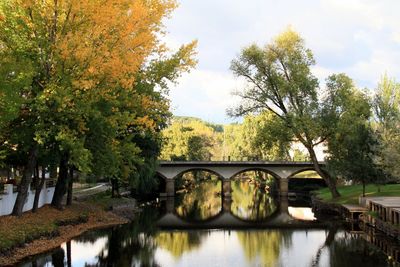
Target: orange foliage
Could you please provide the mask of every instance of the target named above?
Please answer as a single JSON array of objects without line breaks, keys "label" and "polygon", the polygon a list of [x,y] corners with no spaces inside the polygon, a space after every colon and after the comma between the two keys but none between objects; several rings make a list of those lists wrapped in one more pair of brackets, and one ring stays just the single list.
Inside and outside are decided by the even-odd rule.
[{"label": "orange foliage", "polygon": [[73,75],[72,85],[83,90],[89,90],[101,84],[118,85],[127,88],[131,88],[134,81],[135,74],[150,54],[164,48],[159,42],[159,37],[162,33],[162,19],[169,14],[176,6],[176,2],[171,0],[41,0],[15,0],[16,4],[22,8],[21,17],[29,28],[36,39],[47,35],[48,39],[45,49],[50,49],[47,56],[50,61],[52,73],[61,71],[65,74]]}]

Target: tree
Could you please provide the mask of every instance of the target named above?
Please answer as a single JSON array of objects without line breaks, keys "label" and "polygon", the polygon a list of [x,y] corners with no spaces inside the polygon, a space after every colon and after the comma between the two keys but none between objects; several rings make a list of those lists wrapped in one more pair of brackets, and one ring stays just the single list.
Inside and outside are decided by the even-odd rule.
[{"label": "tree", "polygon": [[348,180],[355,182],[360,182],[363,186],[363,196],[365,196],[365,185],[369,182],[376,182],[381,176],[379,170],[375,165],[373,160],[374,156],[374,147],[376,140],[374,139],[372,129],[368,127],[368,125],[362,124],[348,125],[348,126],[335,136],[334,140],[331,139],[329,143],[329,150],[330,155],[327,160],[328,168],[331,172]]},{"label": "tree", "polygon": [[211,156],[211,153],[209,152],[211,145],[211,140],[206,136],[199,135],[189,136],[187,147],[188,145],[188,150],[187,159],[190,161],[199,161],[210,160]]},{"label": "tree", "polygon": [[[81,171],[90,171],[92,156],[90,151],[86,146],[86,135],[89,130],[87,123],[92,116],[105,114],[95,109],[103,102],[115,103],[122,99],[127,100],[130,96],[130,104],[125,101],[121,106],[128,106],[131,112],[126,113],[116,107],[110,107],[114,115],[101,118],[120,133],[133,124],[144,129],[152,129],[156,127],[146,114],[137,115],[134,109],[149,109],[153,102],[136,90],[135,81],[141,68],[150,62],[149,57],[165,54],[165,46],[159,39],[164,34],[162,21],[176,6],[175,0],[157,0],[153,1],[139,0],[115,0],[111,1],[63,0],[46,1],[28,0],[7,0],[0,3],[0,73],[5,74],[0,82],[1,90],[0,111],[6,115],[0,121],[1,131],[6,137],[2,144],[19,150],[27,158],[13,214],[21,215],[34,167],[42,150],[49,146],[55,147],[60,161],[60,171],[52,205],[60,207],[68,180],[67,169],[71,166]],[[117,134],[111,143],[120,166],[134,166],[124,161],[123,153],[138,155],[139,151],[134,144],[128,145],[127,139],[119,140],[121,135]],[[190,55],[195,43],[181,48],[180,53]],[[188,58],[186,64],[178,64],[183,70],[191,67],[187,62],[192,60]],[[180,63],[181,57],[172,57],[171,60]],[[165,70],[171,75],[176,75],[176,71]]]},{"label": "tree", "polygon": [[305,47],[303,39],[293,30],[289,29],[276,37],[270,44],[262,48],[254,44],[242,50],[238,58],[234,59],[231,64],[231,69],[236,76],[245,78],[248,83],[246,88],[236,93],[241,99],[240,105],[230,110],[229,115],[238,116],[269,111],[278,119],[296,140],[305,146],[316,171],[326,182],[334,198],[339,196],[334,179],[321,169],[314,148],[326,140],[326,130],[322,126],[321,120],[320,103],[318,98],[319,88],[318,81],[311,72],[310,68],[315,62],[311,51]]},{"label": "tree", "polygon": [[385,173],[393,178],[400,179],[400,168],[398,164],[400,160],[400,84],[386,75],[384,75],[379,83],[374,97],[373,104],[375,123],[374,128],[380,142],[379,146],[380,148],[380,155],[376,157],[377,164],[385,171]]},{"label": "tree", "polygon": [[265,160],[288,159],[289,155],[288,152],[291,138],[285,128],[281,126],[281,121],[275,119],[273,114],[267,111],[257,115],[246,115],[243,122],[240,124],[233,124],[224,126],[223,141],[223,146],[224,154],[228,155],[231,159],[238,160],[245,158],[249,160]]},{"label": "tree", "polygon": [[370,100],[368,95],[357,89],[350,78],[343,74],[331,75],[327,80],[327,89],[324,108],[325,121],[330,124],[332,134],[327,137],[328,149],[328,156],[327,161],[328,169],[333,175],[342,177],[351,181],[360,182],[363,186],[363,196],[365,193],[365,186],[367,182],[377,182],[382,176],[382,174],[374,162],[377,145],[377,139],[370,125],[370,121],[372,113]]},{"label": "tree", "polygon": [[185,46],[182,46],[177,52],[169,56],[159,53],[158,58],[154,59],[140,71],[135,84],[136,90],[145,96],[146,104],[141,112],[145,116],[152,122],[153,127],[150,129],[139,128],[135,125],[131,125],[128,130],[132,136],[132,141],[137,144],[140,149],[140,155],[144,160],[138,161],[135,167],[137,171],[131,174],[129,181],[131,186],[131,190],[138,196],[147,196],[151,194],[158,185],[158,180],[155,172],[157,165],[157,160],[161,152],[162,142],[162,130],[167,127],[167,122],[172,115],[169,110],[168,87],[171,83],[176,83],[183,72],[189,72],[197,63],[194,59],[194,50],[197,42],[193,42]]},{"label": "tree", "polygon": [[217,133],[215,132],[213,128],[209,126],[201,120],[192,118],[183,118],[175,117],[172,121],[171,125],[161,132],[165,141],[161,151],[161,159],[170,160],[174,158],[181,158],[187,160],[211,160],[215,155],[215,149],[213,149],[214,145],[218,143]]}]

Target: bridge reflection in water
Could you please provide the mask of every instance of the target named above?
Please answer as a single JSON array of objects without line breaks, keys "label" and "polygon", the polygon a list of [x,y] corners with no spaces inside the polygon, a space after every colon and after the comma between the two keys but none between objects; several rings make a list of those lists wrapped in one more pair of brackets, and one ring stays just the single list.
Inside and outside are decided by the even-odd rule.
[{"label": "bridge reflection in water", "polygon": [[289,206],[289,200],[287,195],[282,195],[272,194],[276,180],[268,176],[259,177],[255,172],[250,172],[230,182],[231,193],[228,195],[222,193],[221,181],[211,176],[205,180],[206,174],[200,173],[202,180],[198,183],[192,174],[181,178],[185,181],[180,184],[191,184],[188,189],[184,189],[175,197],[170,197],[164,198],[165,214],[155,223],[158,227],[170,229],[194,229],[199,228],[210,229],[221,228],[219,229],[281,227],[314,227],[323,226],[321,222],[316,221],[308,202],[304,201],[291,201]]},{"label": "bridge reflection in water", "polygon": [[279,227],[308,228],[313,228],[324,227],[324,224],[313,219],[311,208],[307,207],[289,207],[289,201],[287,197],[280,197],[278,202],[279,206],[275,211],[266,218],[262,218],[254,220],[247,220],[239,217],[232,212],[232,198],[221,198],[222,204],[222,210],[217,214],[203,220],[191,220],[180,216],[176,213],[175,202],[175,198],[169,198],[163,200],[165,201],[166,213],[161,218],[157,220],[156,225],[161,228],[172,229],[199,229],[197,228],[212,229],[219,228],[226,229],[249,228]]}]

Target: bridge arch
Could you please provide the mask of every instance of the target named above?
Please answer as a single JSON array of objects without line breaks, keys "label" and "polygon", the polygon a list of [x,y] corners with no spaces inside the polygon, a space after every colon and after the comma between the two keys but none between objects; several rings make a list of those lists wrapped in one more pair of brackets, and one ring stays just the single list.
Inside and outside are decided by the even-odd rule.
[{"label": "bridge arch", "polygon": [[[158,174],[166,180],[166,191],[165,196],[173,196],[175,192],[174,189],[174,178],[178,175],[185,172],[198,169],[207,171],[213,173],[222,178],[223,192],[227,192],[226,196],[230,197],[230,179],[239,173],[250,170],[261,170],[271,174],[279,180],[279,190],[281,195],[287,195],[288,189],[288,178],[299,172],[313,167],[313,163],[309,162],[287,162],[283,161],[267,162],[246,162],[218,161],[180,161],[175,162],[161,161],[157,171]],[[325,165],[322,161],[319,165]]]},{"label": "bridge arch", "polygon": [[202,223],[211,222],[217,219],[223,215],[226,211],[225,212],[222,208],[219,212],[214,215],[211,216],[204,219],[196,220],[198,219],[191,219],[183,216],[177,212],[175,210],[173,213],[176,217],[185,222],[190,223]]},{"label": "bridge arch", "polygon": [[223,180],[224,179],[221,175],[221,174],[211,168],[207,168],[206,167],[202,168],[190,168],[183,170],[174,177],[174,179],[175,179],[180,176],[186,173],[188,173],[194,171],[201,171],[210,173],[216,175],[219,180]]},{"label": "bridge arch", "polygon": [[[274,172],[266,168],[258,167],[248,167],[250,168],[245,168],[234,173],[229,179],[232,183],[233,182],[236,180],[235,178],[244,173],[249,172],[254,172],[259,171],[268,175],[272,176],[273,182],[272,186],[270,189],[274,193],[280,190],[280,185],[282,178]],[[265,183],[266,186],[269,183]]]},{"label": "bridge arch", "polygon": [[169,179],[161,172],[160,171],[156,171],[155,174],[156,175],[161,178],[165,180]]},{"label": "bridge arch", "polygon": [[313,167],[305,167],[307,168],[300,169],[295,171],[288,176],[288,179],[292,178],[296,175],[306,171],[314,171],[318,174],[315,168]]},{"label": "bridge arch", "polygon": [[[310,167],[306,168],[300,169],[292,173],[288,178],[288,189],[290,189],[290,191],[297,192],[310,192],[310,191],[319,189],[327,186],[326,182],[317,172],[314,167]],[[308,173],[305,173],[310,171],[314,172],[312,174]],[[326,170],[322,169],[323,172],[326,173]],[[305,174],[301,175],[303,173]]]},{"label": "bridge arch", "polygon": [[229,179],[231,180],[235,177],[243,173],[251,171],[261,171],[265,173],[269,174],[274,177],[274,179],[278,180],[282,178],[274,172],[267,168],[257,167],[249,167],[240,170],[233,174]]}]

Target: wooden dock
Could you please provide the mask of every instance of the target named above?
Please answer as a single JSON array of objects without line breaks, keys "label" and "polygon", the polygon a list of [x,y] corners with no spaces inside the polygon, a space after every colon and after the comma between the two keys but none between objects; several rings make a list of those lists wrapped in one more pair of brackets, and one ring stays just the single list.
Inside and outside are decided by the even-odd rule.
[{"label": "wooden dock", "polygon": [[364,222],[384,232],[389,235],[394,237],[400,240],[400,197],[380,197],[378,198],[369,199],[365,202],[368,209],[369,214],[366,213],[363,218]]},{"label": "wooden dock", "polygon": [[370,210],[377,213],[379,218],[383,220],[384,221],[390,222],[391,220],[391,210],[395,208],[400,208],[400,197],[387,197],[389,198],[384,198],[377,200],[372,200],[370,203]]},{"label": "wooden dock", "polygon": [[342,206],[344,209],[346,216],[347,219],[351,221],[357,221],[359,216],[360,215],[368,211],[368,209],[359,205],[347,204],[342,204]]}]

